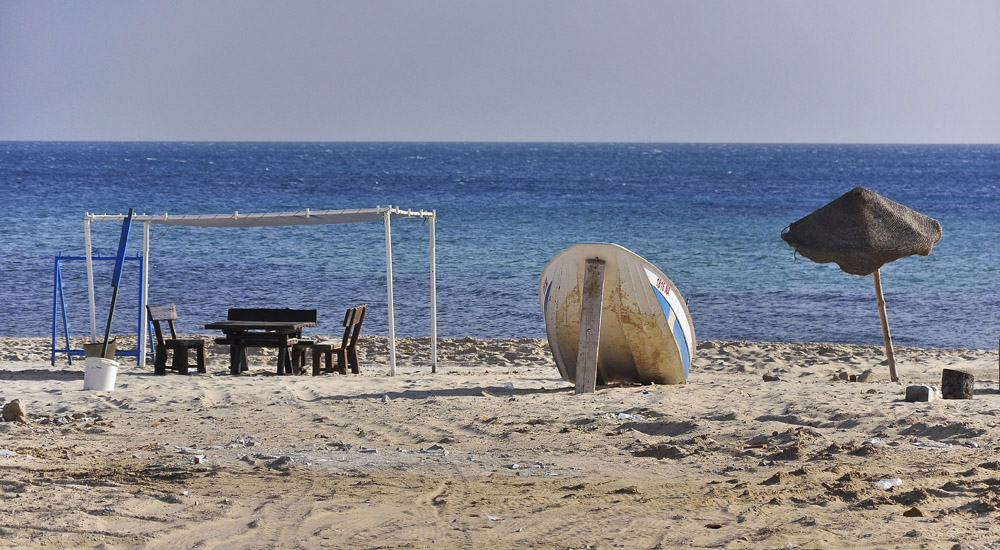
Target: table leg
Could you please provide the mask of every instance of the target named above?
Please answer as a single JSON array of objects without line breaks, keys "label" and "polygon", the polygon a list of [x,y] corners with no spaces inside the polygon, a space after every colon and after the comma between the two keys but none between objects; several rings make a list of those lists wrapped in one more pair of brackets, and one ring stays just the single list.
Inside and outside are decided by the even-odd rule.
[{"label": "table leg", "polygon": [[288,354],[287,336],[281,336],[279,341],[277,357],[277,374],[282,375],[290,372],[290,362]]},{"label": "table leg", "polygon": [[230,351],[231,359],[230,371],[232,375],[239,375],[241,370],[242,362],[242,358],[244,355],[244,351],[236,339],[231,337]]}]

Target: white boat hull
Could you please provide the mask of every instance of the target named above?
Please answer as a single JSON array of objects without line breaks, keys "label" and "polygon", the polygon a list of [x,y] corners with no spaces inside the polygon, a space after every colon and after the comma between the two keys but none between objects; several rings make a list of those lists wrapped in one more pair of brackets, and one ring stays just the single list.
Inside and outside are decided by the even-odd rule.
[{"label": "white boat hull", "polygon": [[694,327],[685,302],[674,285],[659,269],[629,250],[615,244],[575,244],[552,259],[543,270],[539,283],[539,298],[545,321],[548,340],[562,379],[576,383],[576,365],[580,332],[583,279],[587,259],[599,259],[605,262],[604,284],[599,342],[597,383],[601,385],[629,383],[684,384],[696,346]]}]

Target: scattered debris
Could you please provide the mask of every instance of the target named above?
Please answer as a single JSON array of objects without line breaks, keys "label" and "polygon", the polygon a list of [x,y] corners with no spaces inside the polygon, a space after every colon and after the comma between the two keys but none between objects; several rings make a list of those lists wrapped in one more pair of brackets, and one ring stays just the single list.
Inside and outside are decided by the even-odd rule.
[{"label": "scattered debris", "polygon": [[899,478],[882,478],[875,483],[877,487],[884,490],[888,490],[894,487],[901,486],[904,482]]},{"label": "scattered debris", "polygon": [[241,446],[256,446],[257,444],[255,436],[249,434],[245,436],[240,437],[235,440],[233,444],[230,444],[230,447]]},{"label": "scattered debris", "polygon": [[878,437],[875,437],[863,443],[863,445],[868,445],[874,448],[883,448],[886,446],[886,442],[882,439]]},{"label": "scattered debris", "polygon": [[911,443],[911,445],[920,447],[943,448],[947,448],[952,446],[946,443],[935,441],[916,441]]},{"label": "scattered debris", "polygon": [[875,381],[875,377],[874,373],[870,368],[859,374],[849,374],[845,371],[841,370],[836,373],[832,376],[832,381],[845,381],[857,383],[870,383]]}]

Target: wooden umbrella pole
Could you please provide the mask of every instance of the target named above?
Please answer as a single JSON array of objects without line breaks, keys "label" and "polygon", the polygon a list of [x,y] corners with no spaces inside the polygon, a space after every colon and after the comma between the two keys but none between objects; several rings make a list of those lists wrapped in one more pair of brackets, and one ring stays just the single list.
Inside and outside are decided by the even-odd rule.
[{"label": "wooden umbrella pole", "polygon": [[880,270],[876,269],[873,274],[874,283],[876,294],[886,352],[889,368],[891,381],[896,382],[898,381],[895,365],[894,353],[892,343],[887,317],[886,306],[881,283]]}]

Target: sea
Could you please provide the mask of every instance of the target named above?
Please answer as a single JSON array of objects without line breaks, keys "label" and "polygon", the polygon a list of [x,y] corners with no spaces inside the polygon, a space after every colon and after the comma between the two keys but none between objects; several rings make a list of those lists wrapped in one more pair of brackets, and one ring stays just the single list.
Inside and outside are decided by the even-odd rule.
[{"label": "sea", "polygon": [[[387,205],[435,212],[438,331],[441,337],[545,338],[537,291],[539,277],[547,262],[570,245],[583,242],[616,243],[649,260],[672,280],[688,304],[699,340],[804,341],[881,345],[882,335],[872,278],[848,275],[833,264],[817,264],[798,255],[779,237],[784,227],[859,185],[941,221],[944,236],[927,257],[908,257],[883,266],[882,277],[893,341],[901,346],[993,349],[1000,333],[1000,145],[679,144],[606,143],[0,142],[0,337],[89,336],[91,328],[83,257],[85,214],[220,214],[368,208]],[[319,309],[318,334],[337,334],[346,307],[368,303],[365,334],[388,334],[384,228],[381,222],[342,225],[227,229],[152,226],[149,303],[177,303],[181,333],[205,333],[204,324],[223,319],[229,307],[286,307]],[[430,334],[430,227],[419,220],[395,219],[391,225],[396,336],[422,337]],[[95,261],[96,329],[101,335],[110,316],[113,334],[135,334],[138,324],[139,259],[126,261],[112,314],[112,261]],[[92,225],[94,250],[104,257],[115,255],[122,229],[119,222],[95,221]],[[141,252],[141,224],[132,228],[126,255],[137,259]]]}]

